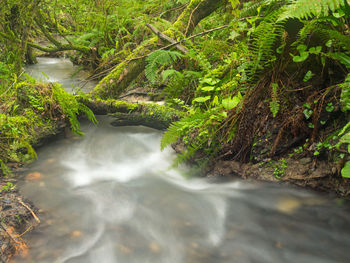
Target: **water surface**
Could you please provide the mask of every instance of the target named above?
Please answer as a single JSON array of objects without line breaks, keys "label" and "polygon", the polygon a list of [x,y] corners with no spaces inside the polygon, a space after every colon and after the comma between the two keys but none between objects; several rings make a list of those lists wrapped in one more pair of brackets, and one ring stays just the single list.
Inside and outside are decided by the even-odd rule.
[{"label": "water surface", "polygon": [[41,209],[40,217],[42,224],[25,238],[31,246],[30,252],[24,259],[18,258],[13,262],[60,263],[189,263],[256,263],[311,263],[350,262],[350,220],[349,205],[346,201],[332,199],[299,189],[275,184],[254,183],[239,180],[226,183],[213,183],[204,179],[185,179],[181,174],[183,170],[170,168],[175,154],[170,148],[161,153],[159,149],[161,133],[145,127],[111,127],[108,117],[101,117],[99,127],[88,124],[83,125],[86,136],[61,139],[41,149],[38,160],[23,172],[23,181],[19,186],[21,192]]},{"label": "water surface", "polygon": [[79,89],[85,92],[91,91],[97,83],[92,81],[84,81],[87,76],[87,72],[83,71],[80,67],[76,66],[67,58],[59,58],[41,57],[37,57],[38,64],[30,65],[26,67],[26,72],[30,75],[38,80],[45,82],[57,82],[61,84],[65,87],[68,92],[73,92]]}]

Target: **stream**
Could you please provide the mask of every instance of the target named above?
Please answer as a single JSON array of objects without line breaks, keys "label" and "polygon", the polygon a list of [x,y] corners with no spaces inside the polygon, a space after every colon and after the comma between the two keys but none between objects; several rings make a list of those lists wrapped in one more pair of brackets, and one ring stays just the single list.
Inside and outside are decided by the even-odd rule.
[{"label": "stream", "polygon": [[161,132],[145,127],[114,127],[110,125],[111,119],[106,116],[99,116],[99,123],[97,127],[89,123],[82,123],[84,137],[70,136],[53,141],[38,151],[38,160],[21,172],[23,180],[17,184],[22,194],[42,210],[39,215],[42,222],[35,230],[24,236],[31,249],[26,256],[14,258],[13,262],[59,263],[232,263],[328,263],[333,262],[350,263],[350,206],[348,201],[284,185],[236,180],[222,183],[203,178],[186,179],[183,175],[190,171],[186,167],[172,168],[175,153],[170,148],[160,151]]},{"label": "stream", "polygon": [[61,84],[69,92],[73,93],[79,89],[84,92],[88,92],[92,90],[97,83],[93,81],[84,81],[88,77],[88,73],[80,68],[79,66],[75,66],[68,58],[61,58],[41,57],[37,58],[38,63],[33,65],[26,66],[26,72],[33,77],[38,80],[44,82],[57,82]]}]

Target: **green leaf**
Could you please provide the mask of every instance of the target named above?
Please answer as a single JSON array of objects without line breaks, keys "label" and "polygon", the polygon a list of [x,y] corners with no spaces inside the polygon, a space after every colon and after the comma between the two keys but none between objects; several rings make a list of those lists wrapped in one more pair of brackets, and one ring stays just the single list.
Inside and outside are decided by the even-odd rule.
[{"label": "green leaf", "polygon": [[273,118],[275,118],[279,111],[279,103],[275,101],[271,101],[270,104],[270,109],[273,115]]},{"label": "green leaf", "polygon": [[318,47],[312,47],[309,49],[309,53],[317,55],[322,51],[322,47],[320,46],[316,46]]},{"label": "green leaf", "polygon": [[332,46],[333,42],[331,39],[327,41],[325,45],[330,48]]},{"label": "green leaf", "polygon": [[311,107],[310,103],[305,103],[303,106],[308,109],[311,109]]},{"label": "green leaf", "polygon": [[350,178],[350,161],[348,161],[345,165],[341,172],[342,176],[342,177],[346,178]]},{"label": "green leaf", "polygon": [[238,96],[234,96],[231,100],[231,98],[227,98],[222,100],[222,104],[225,109],[230,110],[237,106],[241,100]]},{"label": "green leaf", "polygon": [[313,112],[312,110],[307,109],[306,108],[303,112],[306,119],[308,119],[312,116]]},{"label": "green leaf", "polygon": [[212,91],[215,89],[215,86],[206,86],[204,87],[203,87],[200,89],[207,92]]},{"label": "green leaf", "polygon": [[328,112],[332,112],[334,109],[335,108],[332,103],[328,103],[326,107],[326,111]]},{"label": "green leaf", "polygon": [[194,99],[193,98],[193,102],[195,102],[202,103],[207,101],[212,97],[210,96],[207,96],[203,97],[198,97]]},{"label": "green leaf", "polygon": [[346,67],[350,69],[350,57],[345,54],[346,53],[341,52],[338,52],[334,53],[330,53],[327,55],[334,59],[339,60],[339,62],[346,66]]},{"label": "green leaf", "polygon": [[212,102],[212,105],[215,106],[219,104],[219,101],[218,96],[215,96]]},{"label": "green leaf", "polygon": [[230,34],[229,39],[232,40],[233,40],[239,36],[241,35],[237,32],[236,31],[232,31]]},{"label": "green leaf", "polygon": [[310,80],[314,75],[310,69],[305,75],[303,81],[306,82]]},{"label": "green leaf", "polygon": [[302,52],[301,51],[300,56],[293,56],[293,62],[296,62],[297,63],[305,61],[309,56],[309,53],[307,52]]},{"label": "green leaf", "polygon": [[307,46],[303,44],[301,44],[297,46],[297,50],[301,53],[306,51],[307,50]]},{"label": "green leaf", "polygon": [[209,78],[205,78],[199,83],[205,83],[209,85],[215,85],[219,82],[221,81],[218,79]]}]

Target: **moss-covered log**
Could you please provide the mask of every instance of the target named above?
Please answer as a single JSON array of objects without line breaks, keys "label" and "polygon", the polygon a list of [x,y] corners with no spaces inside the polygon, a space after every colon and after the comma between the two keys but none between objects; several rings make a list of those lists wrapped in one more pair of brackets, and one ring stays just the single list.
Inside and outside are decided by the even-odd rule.
[{"label": "moss-covered log", "polygon": [[111,100],[94,99],[96,100],[87,100],[83,103],[92,110],[95,114],[100,115],[109,115],[115,117],[115,119],[111,124],[115,126],[136,126],[141,125],[157,129],[162,130],[166,129],[171,123],[177,120],[185,114],[182,112],[164,105],[161,105],[153,103],[129,103],[122,101],[115,100],[109,99]]},{"label": "moss-covered log", "polygon": [[[94,90],[93,94],[102,98],[115,98],[121,94],[129,85],[131,81],[135,79],[144,70],[146,62],[145,61],[145,57],[158,47],[157,43],[161,40],[157,37],[153,37],[136,48],[125,61],[121,63],[108,75],[103,79]],[[201,20],[213,12],[225,2],[222,0],[192,0],[188,6],[179,17],[175,23],[167,30],[162,33],[173,39],[180,39],[190,34]]]}]

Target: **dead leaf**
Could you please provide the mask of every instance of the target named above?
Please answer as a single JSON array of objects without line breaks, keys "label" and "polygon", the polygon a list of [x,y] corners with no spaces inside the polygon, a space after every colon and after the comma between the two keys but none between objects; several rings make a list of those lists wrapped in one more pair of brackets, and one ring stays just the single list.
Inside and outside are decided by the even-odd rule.
[{"label": "dead leaf", "polygon": [[160,252],[160,248],[155,242],[151,242],[153,243],[150,243],[149,247],[151,251],[155,253],[159,253]]},{"label": "dead leaf", "polygon": [[26,176],[26,180],[29,181],[35,181],[41,179],[42,179],[42,174],[38,172],[32,172],[34,173],[30,173]]},{"label": "dead leaf", "polygon": [[277,209],[281,212],[287,214],[291,214],[293,213],[301,206],[301,202],[295,199],[290,198],[286,198],[278,201],[277,205]]}]

